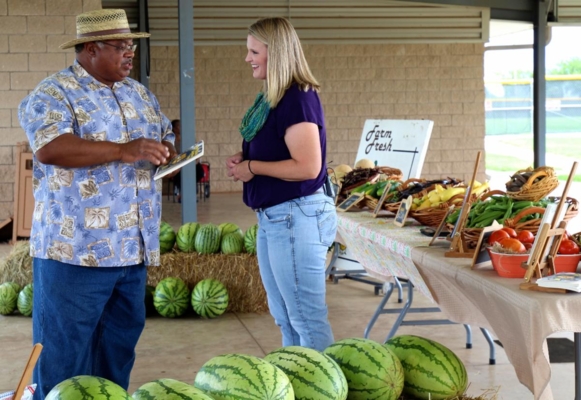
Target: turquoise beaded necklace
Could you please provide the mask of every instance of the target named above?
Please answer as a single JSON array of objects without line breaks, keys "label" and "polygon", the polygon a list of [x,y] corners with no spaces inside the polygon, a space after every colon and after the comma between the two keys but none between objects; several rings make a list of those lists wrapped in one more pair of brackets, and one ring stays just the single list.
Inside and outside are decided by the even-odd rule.
[{"label": "turquoise beaded necklace", "polygon": [[254,103],[247,111],[243,118],[239,127],[239,131],[246,142],[251,142],[257,133],[263,126],[268,116],[270,110],[270,106],[264,95],[264,93],[260,92],[255,99]]}]

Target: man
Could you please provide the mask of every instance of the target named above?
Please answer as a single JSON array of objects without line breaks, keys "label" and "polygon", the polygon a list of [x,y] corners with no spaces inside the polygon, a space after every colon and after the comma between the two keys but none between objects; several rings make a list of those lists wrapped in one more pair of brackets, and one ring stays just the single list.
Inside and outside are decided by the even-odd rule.
[{"label": "man", "polygon": [[124,10],[107,9],[84,13],[77,16],[77,39],[63,44],[61,48],[75,47],[76,60],[72,66],[44,80],[22,102],[19,108],[19,118],[34,153],[33,182],[35,205],[30,242],[34,276],[33,341],[45,346],[34,371],[33,381],[38,384],[35,399],[43,399],[54,386],[63,380],[78,375],[92,375],[104,377],[127,389],[135,357],[135,347],[145,324],[144,292],[146,281],[146,265],[159,266],[159,229],[161,213],[161,181],[153,181],[155,167],[166,163],[176,154],[169,120],[162,114],[155,96],[139,83],[129,78],[135,49],[134,39],[148,37],[148,33],[131,33]]}]

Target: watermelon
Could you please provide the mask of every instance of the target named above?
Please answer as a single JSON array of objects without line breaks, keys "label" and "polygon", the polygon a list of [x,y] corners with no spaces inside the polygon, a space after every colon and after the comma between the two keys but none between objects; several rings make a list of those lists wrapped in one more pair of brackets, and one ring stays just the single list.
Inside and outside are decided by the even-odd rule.
[{"label": "watermelon", "polygon": [[197,313],[204,318],[214,318],[222,314],[226,311],[228,305],[229,297],[227,290],[223,284],[217,280],[213,279],[204,279],[196,284],[192,292],[191,301],[192,306],[196,313]]},{"label": "watermelon", "polygon": [[102,400],[109,400],[113,399],[120,400],[124,399],[127,400],[133,399],[129,395],[123,388],[111,381],[100,377],[84,375],[80,375],[72,378],[67,379],[56,385],[48,394],[45,400],[77,400],[81,399]]},{"label": "watermelon", "polygon": [[154,295],[154,306],[160,315],[170,318],[174,318],[183,315],[188,308],[189,298],[190,292],[185,282],[179,278],[169,277],[160,281],[156,287]]},{"label": "watermelon", "polygon": [[195,237],[198,230],[201,225],[196,222],[190,222],[181,226],[178,230],[176,237],[176,243],[178,248],[183,252],[189,253],[194,252],[195,248]]},{"label": "watermelon", "polygon": [[221,238],[220,231],[216,225],[210,224],[205,224],[200,227],[197,232],[195,238],[195,248],[198,253],[203,254],[210,254],[218,252],[220,248],[220,240]]},{"label": "watermelon", "polygon": [[305,400],[346,400],[348,392],[348,385],[344,374],[338,364],[330,357],[316,350],[299,346],[289,346],[274,351],[265,356],[263,359],[278,367],[288,376],[293,387],[296,399]]},{"label": "watermelon", "polygon": [[244,246],[244,241],[243,236],[239,233],[235,232],[233,233],[229,233],[222,237],[221,242],[221,252],[225,254],[238,254],[243,252]]},{"label": "watermelon", "polygon": [[162,221],[160,227],[160,233],[159,237],[160,245],[160,255],[171,251],[175,244],[176,239],[176,235],[172,227],[166,222]]},{"label": "watermelon", "polygon": [[23,288],[18,295],[17,304],[18,311],[23,315],[28,317],[32,316],[33,300],[33,283],[29,283]]},{"label": "watermelon", "polygon": [[149,382],[141,386],[134,392],[132,396],[134,400],[214,400],[205,394],[200,390],[191,385],[172,379],[164,378],[150,382]]},{"label": "watermelon", "polygon": [[17,302],[18,294],[15,290],[13,286],[8,282],[4,282],[0,287],[0,315],[8,315],[13,313],[17,307]]},{"label": "watermelon", "polygon": [[255,224],[246,231],[244,238],[244,246],[247,253],[252,254],[256,254],[256,239],[258,230],[258,226],[259,225]]},{"label": "watermelon", "polygon": [[391,339],[384,345],[395,353],[400,360],[404,370],[405,380],[404,393],[420,400],[427,399],[437,400],[461,397],[466,390],[468,381],[466,369],[462,361],[448,348],[432,340],[413,335],[401,335]]},{"label": "watermelon", "polygon": [[325,349],[323,353],[331,357],[341,368],[348,382],[348,400],[365,400],[378,399],[393,400],[398,399],[402,392],[404,384],[404,374],[402,366],[396,355],[386,347],[372,340],[360,338],[349,338],[336,342]]},{"label": "watermelon", "polygon": [[277,367],[268,362],[254,356],[239,354],[226,354],[212,358],[203,365],[195,378],[194,385],[216,400],[295,400],[293,388],[286,374]]},{"label": "watermelon", "polygon": [[228,234],[233,233],[239,233],[243,238],[243,233],[239,226],[233,223],[223,223],[219,225],[218,226],[222,237],[223,237]]},{"label": "watermelon", "polygon": [[18,283],[14,282],[5,282],[13,288],[17,294],[20,292],[22,288]]}]

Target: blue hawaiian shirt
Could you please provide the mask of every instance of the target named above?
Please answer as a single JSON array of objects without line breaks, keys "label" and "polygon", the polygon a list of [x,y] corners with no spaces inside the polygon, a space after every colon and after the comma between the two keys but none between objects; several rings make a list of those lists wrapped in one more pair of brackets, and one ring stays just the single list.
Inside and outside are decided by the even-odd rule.
[{"label": "blue hawaiian shirt", "polygon": [[[35,201],[30,242],[31,256],[85,266],[122,266],[138,264],[159,265],[160,260],[159,241],[159,228],[162,209],[161,200],[161,180],[153,181],[155,166],[147,161],[128,163],[115,162],[83,168],[67,168],[43,164],[33,157],[33,190]],[[110,88],[94,78],[76,61],[72,66],[43,80],[20,104],[18,114],[21,125],[25,131],[34,153],[61,134],[72,133],[86,140],[124,143],[143,137],[160,141],[175,142],[169,119],[162,114],[158,101],[150,91],[138,82],[129,78],[115,84]]]}]

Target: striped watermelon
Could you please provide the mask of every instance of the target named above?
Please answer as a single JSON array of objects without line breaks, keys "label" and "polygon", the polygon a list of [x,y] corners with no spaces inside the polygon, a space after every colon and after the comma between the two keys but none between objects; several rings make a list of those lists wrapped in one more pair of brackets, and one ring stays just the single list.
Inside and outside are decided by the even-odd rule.
[{"label": "striped watermelon", "polygon": [[223,314],[226,310],[228,305],[229,297],[227,290],[223,284],[217,280],[213,279],[204,279],[196,284],[192,292],[191,301],[192,306],[196,313],[197,313],[204,318],[214,318]]},{"label": "striped watermelon", "polygon": [[223,223],[219,225],[218,226],[218,227],[223,238],[226,234],[238,232],[243,238],[243,233],[239,226],[233,223]]},{"label": "striped watermelon", "polygon": [[160,243],[160,255],[171,251],[175,244],[176,239],[176,235],[172,227],[166,222],[162,221],[160,227],[160,233],[159,237]]},{"label": "striped watermelon", "polygon": [[203,254],[210,254],[218,252],[220,248],[220,240],[221,238],[220,231],[216,225],[210,224],[206,224],[201,226],[196,234],[195,239],[195,248],[198,253]]},{"label": "striped watermelon", "polygon": [[195,248],[195,237],[198,230],[201,225],[196,222],[190,222],[181,226],[178,230],[176,237],[176,243],[178,248],[183,252],[189,253],[194,252]]},{"label": "striped watermelon", "polygon": [[391,339],[384,345],[397,355],[404,369],[405,379],[404,393],[421,400],[426,399],[437,400],[461,397],[466,389],[468,381],[466,369],[462,361],[448,348],[432,340],[412,335],[401,335]]},{"label": "striped watermelon", "polygon": [[17,294],[20,292],[22,288],[18,283],[14,282],[5,282],[13,288]]},{"label": "striped watermelon", "polygon": [[179,278],[169,277],[160,281],[156,287],[154,295],[154,306],[160,315],[170,318],[174,318],[183,315],[188,308],[190,292],[185,282]]},{"label": "striped watermelon", "polygon": [[202,390],[216,400],[295,400],[293,389],[288,377],[277,367],[259,358],[253,356],[240,354],[225,354],[213,358],[206,362],[197,374],[193,385]]},{"label": "striped watermelon", "polygon": [[33,302],[33,283],[29,283],[23,288],[18,295],[17,304],[18,311],[24,316],[28,317],[32,316]]},{"label": "striped watermelon", "polygon": [[330,357],[316,350],[299,346],[289,346],[273,351],[263,358],[265,360],[278,367],[288,376],[293,387],[296,399],[303,400],[346,400],[348,392],[348,385],[344,374],[338,364]]},{"label": "striped watermelon", "polygon": [[13,313],[17,307],[17,303],[18,293],[14,289],[11,283],[5,281],[0,287],[0,315],[8,315]]},{"label": "striped watermelon", "polygon": [[165,378],[146,383],[140,387],[133,393],[132,398],[135,400],[214,400],[205,394],[200,390],[191,385],[172,379]]},{"label": "striped watermelon", "polygon": [[255,224],[246,231],[244,238],[244,246],[247,253],[252,254],[256,254],[256,239],[258,230],[258,226],[259,225]]},{"label": "striped watermelon", "polygon": [[81,399],[102,400],[129,400],[133,398],[121,387],[113,382],[103,378],[94,376],[80,375],[63,381],[54,387],[48,394],[45,400],[77,400]]},{"label": "striped watermelon", "polygon": [[346,377],[348,384],[348,400],[369,400],[373,399],[392,400],[398,399],[403,390],[404,382],[404,373],[400,362],[396,355],[387,348],[372,340],[360,338],[349,338],[335,342],[323,351],[338,363]]},{"label": "striped watermelon", "polygon": [[221,252],[225,254],[238,254],[243,252],[244,246],[244,240],[242,235],[237,232],[229,233],[222,237],[221,242]]}]

